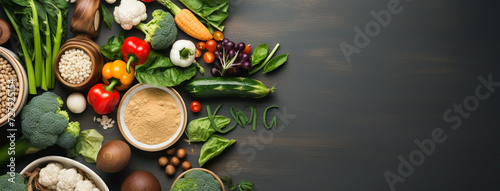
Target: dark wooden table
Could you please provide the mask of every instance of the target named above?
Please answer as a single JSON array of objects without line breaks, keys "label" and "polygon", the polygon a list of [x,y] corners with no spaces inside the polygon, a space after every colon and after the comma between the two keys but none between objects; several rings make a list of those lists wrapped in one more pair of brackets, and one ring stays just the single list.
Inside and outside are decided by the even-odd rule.
[{"label": "dark wooden table", "polygon": [[[382,1],[310,0],[256,0],[252,1],[230,0],[231,8],[224,35],[234,41],[241,41],[255,45],[267,42],[271,48],[277,43],[282,44],[277,54],[290,53],[289,61],[276,72],[251,76],[269,85],[276,84],[276,94],[261,100],[239,99],[204,100],[201,104],[215,106],[224,103],[220,113],[229,116],[229,106],[241,107],[256,104],[261,113],[266,106],[278,105],[278,129],[266,131],[260,122],[256,133],[249,127],[237,129],[223,136],[237,140],[236,144],[204,166],[222,176],[229,175],[236,181],[247,180],[254,182],[256,190],[499,190],[500,133],[498,117],[500,110],[500,72],[498,51],[500,42],[497,2],[491,1],[478,2],[441,0],[437,1],[389,0]],[[174,179],[166,175],[155,161],[165,152],[146,152],[133,148],[133,156],[127,168],[118,174],[108,174],[95,169],[95,164],[85,163],[82,158],[77,159],[96,171],[107,183],[111,190],[118,190],[125,176],[136,169],[145,169],[153,173],[160,180],[163,190],[168,190]],[[117,126],[104,131],[92,119],[96,115],[89,106],[83,114],[70,116],[72,120],[80,120],[83,129],[95,128],[105,136],[105,142],[116,139],[123,139]],[[32,160],[47,155],[65,155],[64,151],[55,147],[18,160],[16,167],[19,171]],[[187,144],[184,137],[173,146],[188,149],[188,159],[196,168],[201,144]],[[101,45],[110,37],[117,34],[120,28],[115,22],[111,31],[103,25],[96,42]],[[65,98],[69,93],[58,85],[54,91]],[[207,115],[205,110],[198,114],[189,113],[189,120]],[[148,12],[158,8],[167,9],[156,3],[149,3]],[[177,86],[186,103],[193,101]],[[136,31],[129,31],[126,35],[143,35]],[[190,38],[180,31],[178,38]],[[116,119],[116,112],[109,115]],[[68,38],[75,36],[68,32]]]}]

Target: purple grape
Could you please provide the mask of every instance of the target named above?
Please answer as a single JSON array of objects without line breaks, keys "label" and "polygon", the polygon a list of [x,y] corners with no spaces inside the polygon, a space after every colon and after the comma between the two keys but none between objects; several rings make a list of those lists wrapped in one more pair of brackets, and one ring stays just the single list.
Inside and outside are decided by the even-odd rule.
[{"label": "purple grape", "polygon": [[214,52],[215,59],[216,58],[217,58],[221,60],[223,59],[222,56],[221,51],[217,50]]},{"label": "purple grape", "polygon": [[245,46],[245,43],[241,42],[236,45],[236,50],[240,52],[244,50]]},{"label": "purple grape", "polygon": [[228,51],[229,57],[230,59],[234,57],[236,55],[236,51],[233,49],[232,49]]},{"label": "purple grape", "polygon": [[240,69],[235,67],[232,67],[228,69],[227,72],[232,75],[235,76],[236,76],[240,74]]},{"label": "purple grape", "polygon": [[222,43],[224,43],[224,44],[228,42],[230,40],[226,38],[223,38]]},{"label": "purple grape", "polygon": [[216,46],[217,50],[222,51],[223,51],[223,47],[224,47],[222,43],[218,43]]},{"label": "purple grape", "polygon": [[218,60],[214,60],[213,64],[212,62],[212,67],[214,67],[220,70],[222,69],[222,65],[220,61]]},{"label": "purple grape", "polygon": [[235,42],[229,41],[228,42],[224,44],[224,48],[227,50],[231,50],[234,49],[235,44],[233,43]]},{"label": "purple grape", "polygon": [[251,66],[251,62],[249,61],[246,61],[242,62],[242,63],[241,67],[245,70],[249,70]]},{"label": "purple grape", "polygon": [[242,62],[249,60],[250,56],[246,53],[241,52],[241,54],[240,52],[238,56],[241,63]]}]

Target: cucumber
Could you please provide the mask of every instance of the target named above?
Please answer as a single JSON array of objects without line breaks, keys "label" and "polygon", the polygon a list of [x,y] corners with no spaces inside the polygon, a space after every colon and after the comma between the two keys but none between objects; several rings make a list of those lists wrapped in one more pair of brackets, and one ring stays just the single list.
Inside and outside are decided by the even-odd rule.
[{"label": "cucumber", "polygon": [[274,86],[271,88],[269,88],[260,81],[253,79],[241,77],[209,77],[205,78],[199,78],[191,80],[185,87],[185,89],[190,96],[197,98],[204,98],[227,97],[234,97],[257,98],[261,98],[271,94],[274,92]]}]

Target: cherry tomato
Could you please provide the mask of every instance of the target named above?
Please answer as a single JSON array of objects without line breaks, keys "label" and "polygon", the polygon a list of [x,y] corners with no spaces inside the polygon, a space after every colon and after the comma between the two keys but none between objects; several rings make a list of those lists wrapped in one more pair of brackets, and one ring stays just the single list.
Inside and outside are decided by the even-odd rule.
[{"label": "cherry tomato", "polygon": [[192,101],[190,105],[190,107],[191,111],[196,113],[200,111],[201,109],[201,104],[197,101]]},{"label": "cherry tomato", "polygon": [[250,54],[250,52],[251,50],[249,45],[245,45],[245,47],[243,51],[244,53],[249,54]]},{"label": "cherry tomato", "polygon": [[206,46],[205,43],[206,42],[198,42],[196,46],[196,48],[200,50],[204,50]]},{"label": "cherry tomato", "polygon": [[203,54],[203,58],[205,62],[205,63],[210,64],[214,62],[215,58],[214,54],[211,52],[205,52],[204,56]]},{"label": "cherry tomato", "polygon": [[201,57],[202,53],[202,50],[198,49],[196,49],[195,54],[196,59],[197,58]]},{"label": "cherry tomato", "polygon": [[212,52],[212,53],[216,51],[217,49],[217,42],[214,40],[209,40],[205,43],[207,51]]},{"label": "cherry tomato", "polygon": [[221,41],[224,37],[223,33],[219,31],[215,31],[217,32],[214,32],[213,36],[214,40],[219,41]]}]

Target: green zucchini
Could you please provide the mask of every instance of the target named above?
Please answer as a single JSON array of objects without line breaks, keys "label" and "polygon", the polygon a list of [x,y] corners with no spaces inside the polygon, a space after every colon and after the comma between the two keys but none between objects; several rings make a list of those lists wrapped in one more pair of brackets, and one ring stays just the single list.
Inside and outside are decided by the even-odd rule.
[{"label": "green zucchini", "polygon": [[191,80],[185,87],[188,94],[193,97],[200,98],[228,97],[236,97],[257,98],[261,98],[269,95],[274,92],[274,86],[269,88],[260,81],[253,79],[241,77],[210,77],[206,78],[199,78]]}]

